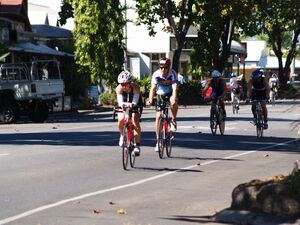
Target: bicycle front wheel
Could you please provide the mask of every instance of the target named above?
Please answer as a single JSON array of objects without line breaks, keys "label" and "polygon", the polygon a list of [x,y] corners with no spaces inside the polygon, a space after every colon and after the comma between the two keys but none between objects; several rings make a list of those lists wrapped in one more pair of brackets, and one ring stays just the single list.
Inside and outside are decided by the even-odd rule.
[{"label": "bicycle front wheel", "polygon": [[160,158],[162,159],[163,157],[165,145],[165,129],[163,125],[162,127],[163,122],[164,121],[160,120],[159,125],[161,129],[159,133],[158,142],[158,153]]},{"label": "bicycle front wheel", "polygon": [[133,146],[131,143],[129,153],[130,162],[130,166],[133,168],[134,168],[135,162],[135,153],[133,151]]},{"label": "bicycle front wheel", "polygon": [[257,121],[256,128],[257,138],[259,138],[263,137],[263,129],[264,121],[262,113],[262,110],[260,109],[258,110],[257,111]]},{"label": "bicycle front wheel", "polygon": [[173,132],[169,129],[171,128],[170,121],[168,123],[168,131],[165,135],[166,139],[166,153],[168,157],[171,157],[172,147]]},{"label": "bicycle front wheel", "polygon": [[123,137],[122,154],[122,161],[123,169],[126,170],[127,170],[129,156],[129,148],[127,140],[128,135],[127,137],[127,133],[128,134],[127,128],[125,125],[123,133]]},{"label": "bicycle front wheel", "polygon": [[217,130],[217,124],[218,126],[217,119],[218,121],[217,115],[215,111],[216,110],[211,110],[210,117],[210,126],[212,134],[215,135]]}]

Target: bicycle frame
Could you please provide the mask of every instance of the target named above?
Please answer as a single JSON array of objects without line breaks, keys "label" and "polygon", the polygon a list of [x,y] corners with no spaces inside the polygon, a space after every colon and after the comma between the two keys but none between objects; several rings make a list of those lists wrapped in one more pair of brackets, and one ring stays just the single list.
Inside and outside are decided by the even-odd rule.
[{"label": "bicycle frame", "polygon": [[124,121],[123,138],[122,153],[122,157],[123,169],[126,170],[127,170],[128,162],[129,161],[132,168],[134,167],[135,161],[135,154],[133,153],[134,143],[134,126],[132,120],[132,110],[128,108],[124,109],[126,110],[118,110],[115,112],[119,112],[124,113]]},{"label": "bicycle frame", "polygon": [[158,151],[160,159],[161,158],[163,158],[164,150],[166,147],[166,153],[169,158],[171,155],[172,144],[171,143],[173,136],[172,132],[170,130],[170,124],[171,120],[168,113],[169,103],[170,102],[163,102],[162,106],[160,106],[160,113],[159,124],[158,124],[160,132],[159,131],[158,138],[158,145],[159,151]]},{"label": "bicycle frame", "polygon": [[257,100],[255,102],[256,123],[256,128],[257,138],[259,138],[263,137],[263,133],[264,127],[263,129],[264,123],[264,114],[263,116],[261,101]]},{"label": "bicycle frame", "polygon": [[215,99],[212,99],[211,107],[210,112],[210,126],[212,134],[215,135],[218,127],[219,125],[219,129],[222,136],[223,135],[225,130],[225,123],[223,115],[223,111],[220,104],[219,105],[219,100],[214,98]]}]

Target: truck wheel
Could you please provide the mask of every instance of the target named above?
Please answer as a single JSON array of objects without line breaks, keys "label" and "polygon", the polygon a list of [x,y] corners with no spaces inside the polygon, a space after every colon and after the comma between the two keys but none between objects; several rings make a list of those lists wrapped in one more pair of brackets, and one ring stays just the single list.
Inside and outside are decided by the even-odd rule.
[{"label": "truck wheel", "polygon": [[4,102],[4,103],[1,107],[0,111],[1,119],[4,123],[8,124],[15,123],[19,118],[19,108],[16,102]]},{"label": "truck wheel", "polygon": [[48,117],[49,110],[47,104],[44,102],[33,102],[31,105],[31,113],[29,115],[30,119],[35,123],[43,123]]}]

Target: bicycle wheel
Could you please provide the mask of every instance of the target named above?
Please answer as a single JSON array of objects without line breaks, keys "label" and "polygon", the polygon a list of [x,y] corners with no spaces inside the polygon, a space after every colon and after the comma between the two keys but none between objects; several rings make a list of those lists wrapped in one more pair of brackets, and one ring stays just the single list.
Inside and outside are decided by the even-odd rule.
[{"label": "bicycle wheel", "polygon": [[[130,161],[130,165],[133,169],[134,168],[135,162],[135,153],[133,152],[134,146],[134,144],[132,140],[131,141],[130,139],[129,153]],[[131,133],[132,131],[131,138],[132,139],[134,138],[134,132],[132,128]]]},{"label": "bicycle wheel", "polygon": [[133,169],[134,168],[135,162],[135,157],[136,157],[134,152],[133,151],[133,145],[130,145],[129,151],[130,165]]},{"label": "bicycle wheel", "polygon": [[263,135],[263,126],[264,122],[262,113],[261,106],[256,106],[260,109],[257,109],[257,121],[256,128],[257,134],[257,138],[261,138]]},{"label": "bicycle wheel", "polygon": [[127,140],[128,136],[127,135],[128,133],[127,128],[125,125],[123,133],[123,137],[122,154],[122,159],[123,169],[126,170],[127,170],[128,163],[129,153],[129,148]]},{"label": "bicycle wheel", "polygon": [[224,136],[225,128],[225,123],[223,111],[221,108],[219,111],[219,119],[218,117],[219,123],[219,130],[222,136],[223,134]]},{"label": "bicycle wheel", "polygon": [[[160,158],[162,159],[163,157],[165,145],[165,129],[163,125],[162,128],[159,133],[158,142],[158,149],[159,149],[158,153]],[[159,127],[161,127],[161,125],[163,122],[162,118],[159,123]]]},{"label": "bicycle wheel", "polygon": [[171,125],[170,124],[170,118],[168,122],[166,122],[168,127],[168,131],[165,135],[166,139],[166,153],[168,157],[171,157],[172,147],[173,132],[171,131],[170,130]]},{"label": "bicycle wheel", "polygon": [[272,106],[275,106],[275,93],[276,92],[272,91],[270,93],[270,98]]},{"label": "bicycle wheel", "polygon": [[216,133],[218,123],[217,122],[218,118],[217,120],[217,115],[215,110],[213,109],[211,109],[210,116],[210,126],[212,134],[215,135]]}]

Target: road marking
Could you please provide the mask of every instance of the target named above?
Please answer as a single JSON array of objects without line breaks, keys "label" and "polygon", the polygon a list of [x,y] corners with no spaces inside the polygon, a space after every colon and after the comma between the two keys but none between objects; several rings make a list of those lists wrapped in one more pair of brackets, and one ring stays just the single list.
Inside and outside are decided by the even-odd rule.
[{"label": "road marking", "polygon": [[[103,194],[109,192],[115,191],[134,186],[142,184],[171,175],[180,171],[195,168],[200,166],[197,165],[192,165],[187,167],[181,168],[175,171],[168,172],[158,175],[154,176],[144,179],[131,183],[114,187],[97,191],[85,194],[71,198],[62,200],[55,203],[49,204],[30,210],[27,211],[17,215],[13,216],[0,220],[0,225],[3,225],[17,220],[37,213],[52,208],[68,203],[76,201],[93,196]],[[225,159],[230,159],[254,153],[263,150],[269,149],[278,146],[284,145],[293,142],[298,139],[294,139],[289,141],[269,146],[264,147],[256,150],[248,151],[232,155],[222,158],[218,160],[212,160],[201,164],[202,166],[211,164],[216,163]]]},{"label": "road marking", "polygon": [[2,153],[1,152],[0,157],[10,155],[9,153]]}]

